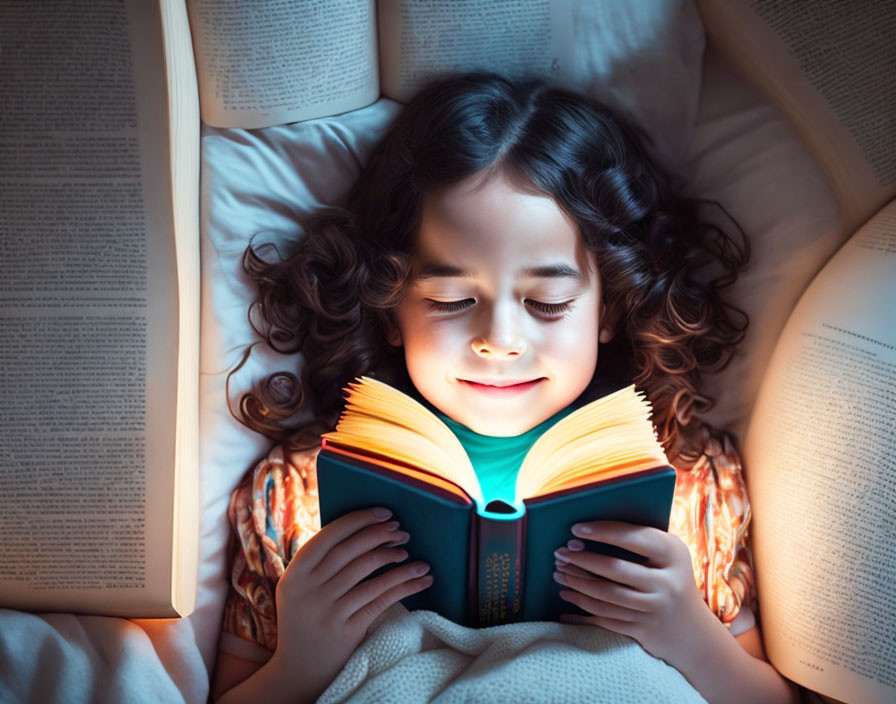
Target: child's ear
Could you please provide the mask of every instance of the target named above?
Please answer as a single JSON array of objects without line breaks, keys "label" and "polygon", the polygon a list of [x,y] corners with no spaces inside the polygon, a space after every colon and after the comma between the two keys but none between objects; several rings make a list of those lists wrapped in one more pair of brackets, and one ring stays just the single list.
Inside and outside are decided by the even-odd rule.
[{"label": "child's ear", "polygon": [[384,324],[386,335],[386,339],[389,344],[395,347],[402,347],[403,342],[400,330],[396,324],[389,318],[384,319]]},{"label": "child's ear", "polygon": [[599,343],[604,344],[612,340],[615,335],[615,326],[614,322],[608,314],[606,303],[602,303],[601,306],[600,318]]}]

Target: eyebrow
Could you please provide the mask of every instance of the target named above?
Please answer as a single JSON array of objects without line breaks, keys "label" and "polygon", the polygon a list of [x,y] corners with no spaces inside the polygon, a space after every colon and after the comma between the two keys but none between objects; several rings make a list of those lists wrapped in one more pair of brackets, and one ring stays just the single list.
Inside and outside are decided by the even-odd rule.
[{"label": "eyebrow", "polygon": [[[567,278],[581,281],[584,277],[582,273],[566,264],[552,264],[541,266],[525,268],[517,272],[516,278]],[[417,275],[416,279],[426,279],[444,277],[472,278],[476,275],[475,271],[461,269],[457,267],[440,263],[432,262],[423,265]]]}]

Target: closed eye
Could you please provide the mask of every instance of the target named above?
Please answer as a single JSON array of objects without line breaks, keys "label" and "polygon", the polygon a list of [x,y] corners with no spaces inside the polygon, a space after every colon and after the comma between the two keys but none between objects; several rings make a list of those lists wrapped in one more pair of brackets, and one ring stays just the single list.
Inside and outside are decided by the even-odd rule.
[{"label": "closed eye", "polygon": [[[531,299],[525,299],[526,304],[537,312],[545,316],[552,318],[556,318],[563,317],[566,312],[572,307],[573,300],[568,301],[556,304],[551,304],[538,301]],[[425,301],[430,309],[439,312],[458,312],[476,303],[475,299],[469,298],[453,301],[439,301],[427,298]]]},{"label": "closed eye", "polygon": [[475,303],[475,299],[469,298],[456,301],[439,301],[427,298],[426,301],[430,309],[439,312],[456,312],[465,308]]},{"label": "closed eye", "polygon": [[572,306],[574,300],[571,300],[556,304],[550,304],[537,301],[530,299],[526,299],[526,303],[531,307],[540,313],[549,317],[564,317]]}]

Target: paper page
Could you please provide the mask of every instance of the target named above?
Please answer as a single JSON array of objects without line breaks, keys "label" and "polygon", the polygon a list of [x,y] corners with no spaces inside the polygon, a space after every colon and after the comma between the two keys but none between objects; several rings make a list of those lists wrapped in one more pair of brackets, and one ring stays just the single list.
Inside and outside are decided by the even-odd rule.
[{"label": "paper page", "polygon": [[753,508],[753,544],[763,636],[769,659],[781,673],[811,689],[843,701],[877,703],[896,701],[896,483],[896,286],[896,204],[892,202],[846,243],[810,285],[785,327],[760,390],[744,446],[746,481]]},{"label": "paper page", "polygon": [[508,3],[501,0],[381,0],[378,4],[378,23],[380,43],[380,79],[383,95],[405,103],[427,81],[440,73],[484,69],[513,74],[529,73],[566,82],[573,71],[572,38],[572,8],[569,0],[534,0],[523,3]]},{"label": "paper page", "polygon": [[180,616],[189,615],[196,607],[199,564],[200,506],[199,491],[199,383],[201,275],[199,222],[200,132],[199,97],[188,15],[184,0],[160,0],[169,108],[171,191],[174,222],[175,257],[177,270],[178,309],[177,390],[175,440],[175,477],[173,513],[172,550],[174,554],[172,596],[174,607]]},{"label": "paper page", "polygon": [[0,114],[0,242],[0,418],[0,477],[0,601],[4,606],[147,616],[171,615],[172,486],[175,463],[175,424],[178,336],[178,284],[175,260],[166,86],[159,6],[139,0],[100,0],[75,6],[64,0],[37,3],[4,3],[0,63],[4,108]]},{"label": "paper page", "polygon": [[896,195],[896,53],[892,38],[896,33],[896,14],[891,0],[866,0],[859,2],[816,0],[808,9],[804,4],[774,0],[697,0],[711,42],[792,121],[827,172],[842,208],[844,233],[851,233]]},{"label": "paper page", "polygon": [[196,58],[202,118],[209,125],[224,128],[258,128],[342,113],[372,104],[379,96],[374,0],[255,0],[248,2],[229,0],[187,0]]}]

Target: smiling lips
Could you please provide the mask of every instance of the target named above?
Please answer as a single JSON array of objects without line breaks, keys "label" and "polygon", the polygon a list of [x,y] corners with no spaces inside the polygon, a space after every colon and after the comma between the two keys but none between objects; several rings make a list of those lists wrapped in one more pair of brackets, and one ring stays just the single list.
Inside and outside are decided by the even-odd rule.
[{"label": "smiling lips", "polygon": [[533,380],[512,380],[508,379],[484,381],[480,382],[464,379],[459,379],[460,382],[479,393],[489,396],[495,396],[499,397],[514,396],[525,392],[533,388],[546,379],[543,377]]}]

